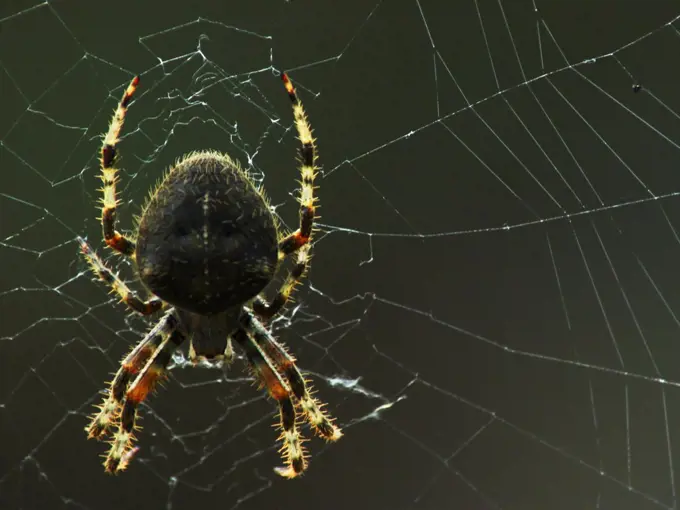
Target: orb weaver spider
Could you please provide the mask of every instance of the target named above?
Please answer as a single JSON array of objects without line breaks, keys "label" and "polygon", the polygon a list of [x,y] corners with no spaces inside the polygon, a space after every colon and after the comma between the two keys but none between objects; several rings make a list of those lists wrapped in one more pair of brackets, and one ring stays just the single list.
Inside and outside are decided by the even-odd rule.
[{"label": "orb weaver spider", "polygon": [[[106,472],[115,473],[125,469],[137,449],[133,446],[138,407],[165,376],[173,353],[186,339],[190,339],[189,358],[196,362],[205,359],[229,361],[233,356],[232,339],[242,349],[255,376],[278,405],[284,466],[276,468],[277,473],[291,479],[306,470],[307,460],[296,418],[300,413],[316,434],[329,441],[338,440],[343,434],[312,394],[292,355],[271,334],[265,324],[282,311],[296,285],[307,269],[315,214],[314,179],[317,171],[315,141],[303,107],[288,76],[283,72],[282,79],[291,102],[299,141],[301,183],[299,228],[290,235],[282,236],[264,195],[238,163],[226,154],[213,151],[194,152],[184,156],[168,171],[143,208],[133,240],[116,230],[118,142],[129,104],[140,82],[139,76],[131,81],[116,109],[101,148],[102,209],[101,220],[104,242],[115,252],[130,259],[137,276],[152,296],[144,301],[120,279],[82,238],[78,239],[82,253],[92,270],[133,311],[143,315],[162,314],[154,326],[123,360],[109,387],[106,397],[86,429],[89,438],[101,439],[112,432],[111,446],[104,463]],[[276,275],[281,262],[288,256],[295,256],[294,265],[273,299],[268,302],[260,294]]]}]

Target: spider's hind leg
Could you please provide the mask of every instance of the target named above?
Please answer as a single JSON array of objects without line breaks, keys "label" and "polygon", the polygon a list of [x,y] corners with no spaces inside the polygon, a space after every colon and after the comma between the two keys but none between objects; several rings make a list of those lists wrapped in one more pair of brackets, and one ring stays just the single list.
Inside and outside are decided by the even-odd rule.
[{"label": "spider's hind leg", "polygon": [[116,223],[116,212],[119,201],[116,196],[116,185],[118,181],[116,162],[117,164],[117,146],[127,111],[128,106],[139,83],[139,78],[137,75],[127,87],[111,119],[108,131],[104,138],[101,150],[101,178],[103,185],[101,189],[103,196],[101,200],[102,206],[101,222],[104,239],[107,245],[119,253],[129,257],[134,255],[135,243],[115,229]]},{"label": "spider's hind leg", "polygon": [[317,199],[314,195],[314,180],[318,169],[316,165],[317,155],[315,140],[303,106],[292,84],[287,75],[283,72],[282,77],[284,85],[293,105],[294,119],[300,145],[299,149],[300,161],[299,169],[301,177],[300,183],[301,188],[298,200],[300,204],[299,219],[299,227],[295,232],[279,241],[279,260],[297,253],[294,265],[280,289],[269,304],[259,296],[253,303],[253,310],[257,316],[266,321],[277,315],[289,300],[295,287],[304,274],[308,266],[310,256],[309,254],[314,223],[316,217]]}]

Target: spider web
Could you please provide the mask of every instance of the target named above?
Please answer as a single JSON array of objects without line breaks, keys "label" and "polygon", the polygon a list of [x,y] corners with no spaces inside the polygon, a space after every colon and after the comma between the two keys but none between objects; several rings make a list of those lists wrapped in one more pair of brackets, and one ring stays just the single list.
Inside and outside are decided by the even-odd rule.
[{"label": "spider web", "polygon": [[[680,55],[680,14],[674,2],[623,3],[471,0],[451,3],[414,0],[391,2],[248,2],[235,7],[205,1],[184,5],[80,2],[15,0],[0,5],[0,254],[0,501],[2,508],[292,508],[564,508],[677,509],[680,409],[679,329],[680,101],[677,90]],[[149,188],[178,156],[193,149],[216,148],[240,160],[266,189],[281,220],[290,229],[296,228],[296,141],[290,106],[276,74],[289,70],[314,126],[324,170],[318,181],[322,215],[310,274],[273,330],[292,350],[347,435],[335,445],[310,440],[310,471],[291,483],[276,477],[275,405],[254,388],[240,358],[230,367],[206,365],[191,369],[183,353],[175,356],[168,385],[141,408],[140,448],[128,472],[119,477],[105,476],[99,462],[107,446],[86,440],[83,428],[118,362],[151,324],[126,312],[87,271],[77,252],[76,236],[86,236],[133,287],[131,266],[101,249],[98,219],[98,150],[113,108],[133,74],[142,74],[142,84],[128,114],[122,145],[119,228],[129,228]]]}]

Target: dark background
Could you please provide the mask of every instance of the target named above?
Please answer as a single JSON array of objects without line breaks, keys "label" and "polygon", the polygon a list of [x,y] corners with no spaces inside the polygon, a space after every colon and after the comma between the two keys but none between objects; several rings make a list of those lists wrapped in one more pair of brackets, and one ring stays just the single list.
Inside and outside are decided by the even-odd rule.
[{"label": "dark background", "polygon": [[[432,0],[113,2],[67,0],[44,2],[3,0],[0,9],[0,509],[220,508],[631,509],[677,508],[680,453],[680,236],[680,8],[676,1],[526,0],[441,2]],[[295,143],[290,105],[276,74],[288,69],[315,127],[324,173],[318,180],[322,218],[310,274],[275,332],[295,353],[347,435],[335,445],[310,440],[311,467],[303,478],[288,482],[277,477],[273,404],[252,386],[239,361],[228,370],[186,368],[179,357],[168,384],[141,411],[140,452],[125,475],[106,477],[100,464],[105,445],[86,440],[83,428],[111,372],[149,325],[130,315],[87,272],[77,253],[76,235],[86,236],[128,280],[131,268],[102,250],[97,205],[99,136],[130,77],[140,72],[143,83],[129,113],[122,150],[120,227],[128,229],[149,188],[178,156],[192,149],[216,148],[241,160],[265,186],[285,224],[295,228]]]}]

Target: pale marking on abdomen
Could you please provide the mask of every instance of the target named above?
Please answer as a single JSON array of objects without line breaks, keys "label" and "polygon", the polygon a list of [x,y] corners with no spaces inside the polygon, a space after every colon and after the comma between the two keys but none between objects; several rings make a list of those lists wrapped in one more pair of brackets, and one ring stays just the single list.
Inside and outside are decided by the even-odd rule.
[{"label": "pale marking on abdomen", "polygon": [[[204,275],[206,283],[208,283],[209,275],[209,267],[208,252],[209,236],[210,234],[209,229],[210,199],[209,192],[206,192],[203,198],[203,213],[204,217],[203,234],[203,247],[205,256],[204,257]],[[211,295],[206,293],[205,298],[210,299]]]}]

